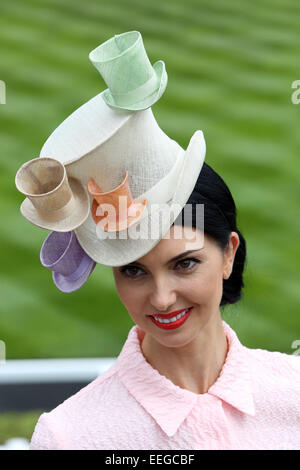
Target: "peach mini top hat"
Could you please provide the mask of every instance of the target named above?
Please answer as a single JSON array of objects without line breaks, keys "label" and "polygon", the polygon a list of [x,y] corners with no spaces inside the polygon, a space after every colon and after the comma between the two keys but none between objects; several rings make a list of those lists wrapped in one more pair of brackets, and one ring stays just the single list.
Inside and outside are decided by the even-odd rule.
[{"label": "peach mini top hat", "polygon": [[26,198],[21,205],[20,209],[23,216],[32,223],[42,228],[63,232],[75,229],[84,222],[89,213],[89,199],[86,188],[82,185],[78,179],[72,178],[68,178],[64,164],[54,159],[45,157],[33,159],[23,164],[16,174],[15,183],[17,188]]},{"label": "peach mini top hat", "polygon": [[[92,177],[89,181],[88,186],[89,192],[94,198],[92,205],[92,216],[95,223],[105,231],[111,231],[113,232],[123,230],[130,227],[134,223],[141,217],[146,207],[146,198],[143,202],[133,201],[128,179],[128,171],[127,171],[123,182],[118,187],[111,191],[103,192],[101,190]],[[105,214],[105,209],[109,204],[115,209],[110,213]],[[121,203],[122,197],[124,202],[122,207]],[[99,208],[101,209],[99,213]]]}]

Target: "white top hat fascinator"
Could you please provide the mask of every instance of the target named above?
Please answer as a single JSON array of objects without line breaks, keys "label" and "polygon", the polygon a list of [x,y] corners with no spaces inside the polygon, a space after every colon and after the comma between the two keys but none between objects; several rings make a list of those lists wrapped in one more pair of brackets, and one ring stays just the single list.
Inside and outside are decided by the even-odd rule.
[{"label": "white top hat fascinator", "polygon": [[74,230],[77,240],[82,248],[93,261],[108,266],[119,266],[132,262],[148,253],[164,236],[182,210],[193,190],[205,159],[206,147],[203,132],[198,129],[191,137],[188,146],[184,149],[161,129],[155,119],[151,107],[159,98],[166,88],[167,80],[164,63],[160,60],[152,67],[145,51],[140,33],[136,31],[131,31],[113,37],[92,51],[89,57],[103,77],[109,88],[98,94],[77,109],[61,123],[47,139],[40,152],[40,159],[52,158],[65,167],[69,181],[77,181],[89,194],[89,213]]}]

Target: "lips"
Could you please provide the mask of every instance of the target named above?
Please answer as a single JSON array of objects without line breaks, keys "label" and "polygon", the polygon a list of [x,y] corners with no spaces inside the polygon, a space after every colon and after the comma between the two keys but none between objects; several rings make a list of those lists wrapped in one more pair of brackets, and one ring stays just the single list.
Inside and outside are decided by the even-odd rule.
[{"label": "lips", "polygon": [[184,324],[190,316],[191,310],[194,308],[192,307],[188,309],[187,308],[187,312],[182,314],[177,320],[171,320],[173,321],[168,320],[164,321],[163,320],[159,321],[159,320],[152,316],[150,316],[151,321],[158,327],[161,329],[166,330],[173,330],[178,328]]},{"label": "lips", "polygon": [[[170,319],[184,311],[188,309],[186,308],[190,308],[192,307],[187,307],[185,308],[180,310],[172,312],[168,314],[155,314],[155,318],[156,317],[163,319]],[[152,317],[154,317],[154,315],[149,315]]]}]

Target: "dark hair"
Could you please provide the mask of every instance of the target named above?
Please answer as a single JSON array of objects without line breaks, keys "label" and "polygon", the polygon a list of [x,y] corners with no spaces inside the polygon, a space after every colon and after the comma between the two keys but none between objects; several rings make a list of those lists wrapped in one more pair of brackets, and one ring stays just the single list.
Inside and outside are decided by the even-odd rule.
[{"label": "dark hair", "polygon": [[[224,306],[229,304],[233,304],[240,300],[242,296],[242,288],[244,287],[243,276],[244,267],[246,262],[246,242],[243,236],[236,226],[236,218],[237,212],[234,200],[228,187],[221,177],[210,166],[204,162],[193,191],[186,204],[190,204],[192,208],[191,215],[192,226],[197,228],[196,219],[196,204],[204,204],[204,234],[211,236],[223,252],[228,245],[229,241],[229,237],[232,231],[236,232],[239,236],[239,245],[236,251],[231,276],[227,279],[223,279],[223,293],[220,306]],[[184,207],[182,212],[175,221],[174,224],[180,224],[184,225]]]}]

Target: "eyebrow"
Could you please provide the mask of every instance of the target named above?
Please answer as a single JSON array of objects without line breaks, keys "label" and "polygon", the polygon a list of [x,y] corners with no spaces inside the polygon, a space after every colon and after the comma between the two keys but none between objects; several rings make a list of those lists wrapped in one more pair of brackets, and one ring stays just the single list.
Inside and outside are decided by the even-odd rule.
[{"label": "eyebrow", "polygon": [[[204,248],[200,248],[202,249],[189,250],[182,253],[172,258],[166,262],[166,264],[170,264],[172,262],[177,261],[183,258],[187,255],[191,253],[199,251]],[[144,267],[147,267],[141,263],[136,261],[136,262],[129,263],[127,266],[136,265]]]}]

